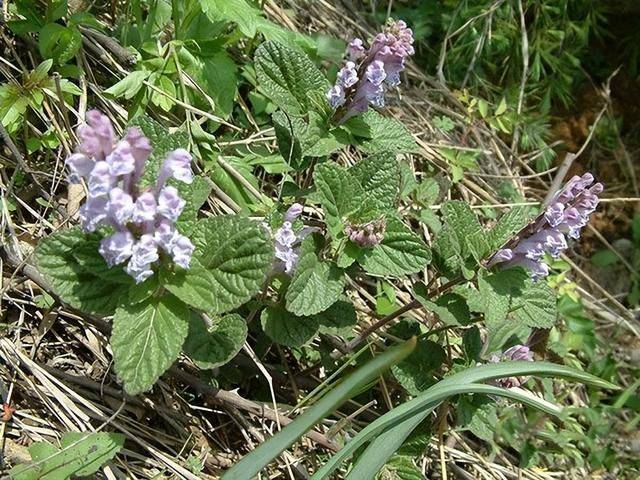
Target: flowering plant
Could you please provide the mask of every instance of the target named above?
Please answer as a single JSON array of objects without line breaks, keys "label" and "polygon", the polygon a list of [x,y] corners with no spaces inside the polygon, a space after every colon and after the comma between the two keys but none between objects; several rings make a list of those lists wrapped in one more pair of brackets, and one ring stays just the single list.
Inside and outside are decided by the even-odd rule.
[{"label": "flowering plant", "polygon": [[[273,152],[267,148],[254,155],[238,148],[235,158],[216,154],[243,141],[220,142],[190,119],[170,131],[144,115],[132,120],[119,138],[114,123],[104,114],[92,109],[77,130],[78,146],[65,162],[70,183],[84,186],[86,198],[77,215],[78,227],[62,229],[45,238],[36,249],[35,259],[59,300],[76,310],[112,318],[111,344],[115,371],[130,395],[147,391],[183,352],[197,368],[213,369],[224,365],[257,338],[261,345],[278,344],[333,366],[338,359],[355,353],[370,337],[390,327],[377,344],[393,339],[409,340],[398,352],[390,350],[350,387],[348,381],[336,387],[338,400],[355,394],[386,367],[411,399],[398,418],[404,433],[391,436],[385,418],[344,449],[351,453],[380,433],[402,440],[451,392],[501,395],[527,402],[512,387],[521,387],[536,373],[568,374],[566,370],[535,366],[532,339],[537,331],[553,329],[557,319],[556,295],[544,278],[552,271],[549,262],[568,250],[596,208],[604,187],[589,174],[573,178],[531,219],[527,209],[515,208],[496,219],[479,218],[466,200],[441,200],[453,196],[425,170],[416,176],[403,155],[421,149],[406,127],[383,113],[413,51],[413,33],[403,21],[390,21],[368,42],[357,38],[350,41],[333,86],[312,60],[298,48],[267,40],[256,49],[254,63],[258,91],[268,99],[275,140]],[[262,193],[254,165],[279,178],[277,201]],[[454,360],[437,340],[456,328],[460,355]],[[353,282],[374,306],[369,310],[352,302]],[[437,382],[434,371],[444,366],[463,370]],[[379,467],[391,454],[386,452],[359,469]],[[423,324],[402,316],[416,309],[424,310]],[[185,147],[205,137],[208,143],[190,153]],[[321,478],[338,463],[332,463],[317,475]],[[238,214],[219,214],[219,205]],[[404,305],[398,306],[397,291],[402,291]],[[356,153],[345,161],[340,151]],[[252,478],[252,472],[228,478]],[[356,478],[372,478],[357,470]],[[529,399],[537,409],[546,406]],[[203,167],[199,176],[191,168]]]}]

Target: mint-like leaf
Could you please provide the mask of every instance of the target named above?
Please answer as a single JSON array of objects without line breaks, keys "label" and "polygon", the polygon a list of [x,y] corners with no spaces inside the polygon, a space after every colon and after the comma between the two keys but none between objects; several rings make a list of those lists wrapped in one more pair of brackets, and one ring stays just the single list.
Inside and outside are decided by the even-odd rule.
[{"label": "mint-like leaf", "polygon": [[316,318],[304,316],[298,316],[280,307],[268,307],[261,313],[261,322],[264,332],[275,342],[282,345],[292,347],[298,347],[303,345],[312,339],[316,334],[318,330],[318,322]]},{"label": "mint-like leaf", "polygon": [[305,54],[276,42],[269,41],[260,45],[255,51],[255,66],[259,87],[274,103],[287,112],[291,113],[306,114],[311,108],[311,99],[320,93],[324,94],[329,87],[328,82],[321,72]]},{"label": "mint-like leaf", "polygon": [[233,215],[209,218],[199,221],[193,233],[192,240],[196,247],[190,268],[175,272],[166,279],[166,288],[189,305],[211,314],[217,314],[232,310],[245,302],[258,292],[273,261],[274,255],[273,245],[266,231],[259,223],[249,219]]},{"label": "mint-like leaf", "polygon": [[382,209],[390,209],[395,208],[398,200],[401,179],[400,168],[394,153],[388,152],[372,155],[358,163],[349,169],[349,173],[358,180],[369,198],[373,201]]},{"label": "mint-like leaf", "polygon": [[487,236],[488,247],[490,251],[494,251],[501,247],[506,242],[525,225],[528,219],[528,208],[524,207],[514,207],[502,216],[490,231]]},{"label": "mint-like leaf", "polygon": [[340,300],[324,311],[316,315],[315,318],[319,325],[319,333],[328,333],[337,335],[343,338],[349,338],[354,336],[354,327],[357,323],[357,318],[355,308],[351,302]]},{"label": "mint-like leaf", "polygon": [[374,153],[388,151],[400,153],[408,153],[418,151],[418,147],[411,134],[402,123],[392,118],[386,117],[374,110],[370,109],[362,115],[351,119],[345,124],[355,136],[364,137],[359,144],[360,149],[368,153]]},{"label": "mint-like leaf", "polygon": [[231,314],[213,320],[213,324],[210,328],[206,327],[202,319],[197,314],[191,313],[189,320],[189,332],[184,345],[184,352],[202,369],[212,369],[224,365],[237,355],[241,349],[247,337],[247,325],[244,319],[236,314]]},{"label": "mint-like leaf", "polygon": [[314,180],[317,190],[317,195],[323,208],[325,215],[325,219],[330,232],[334,238],[342,232],[343,227],[342,218],[362,205],[365,193],[357,179],[353,177],[347,169],[333,162],[328,162],[317,166],[314,172]]},{"label": "mint-like leaf", "polygon": [[434,300],[429,298],[425,285],[423,283],[419,283],[414,286],[414,296],[427,310],[433,313],[446,325],[464,325],[469,323],[470,315],[469,308],[464,297],[456,293],[446,293]]},{"label": "mint-like leaf", "polygon": [[455,235],[462,249],[462,254],[464,258],[471,256],[477,261],[481,261],[488,252],[488,247],[486,239],[486,234],[477,217],[466,202],[457,200],[445,202],[442,207],[442,213],[445,221]]},{"label": "mint-like leaf", "polygon": [[110,344],[113,350],[115,370],[119,378],[123,381],[126,392],[133,395],[149,390],[160,376],[169,368],[178,357],[187,334],[189,313],[188,307],[172,295],[153,298],[145,302],[119,308],[115,313]]},{"label": "mint-like leaf", "polygon": [[392,367],[392,372],[395,377],[410,394],[416,395],[428,388],[434,382],[434,378],[432,374],[433,370],[441,366],[446,359],[446,354],[443,348],[437,343],[427,339],[425,336],[420,336],[414,350],[408,357],[398,364]]},{"label": "mint-like leaf", "polygon": [[399,219],[395,217],[388,217],[383,241],[372,249],[364,251],[360,262],[365,271],[374,275],[380,275],[399,276],[419,272],[431,262],[431,252],[421,238],[408,227]]},{"label": "mint-like leaf", "polygon": [[57,232],[42,240],[36,249],[35,256],[38,267],[51,284],[54,293],[71,306],[85,312],[101,315],[110,315],[114,313],[122,297],[127,294],[129,288],[133,283],[119,266],[109,269],[97,249],[96,237],[88,237],[77,227]]},{"label": "mint-like leaf", "polygon": [[310,316],[324,311],[337,301],[342,292],[344,280],[342,271],[333,265],[319,260],[316,253],[314,236],[309,236],[302,243],[300,249],[300,258],[293,277],[286,293],[286,309],[299,316]]}]

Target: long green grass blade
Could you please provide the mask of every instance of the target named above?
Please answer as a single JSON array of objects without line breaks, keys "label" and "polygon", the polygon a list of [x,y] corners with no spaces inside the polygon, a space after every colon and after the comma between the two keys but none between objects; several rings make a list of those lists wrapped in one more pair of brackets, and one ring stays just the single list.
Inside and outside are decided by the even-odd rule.
[{"label": "long green grass blade", "polygon": [[416,341],[414,337],[405,343],[390,349],[373,359],[344,379],[295,420],[247,455],[239,462],[222,476],[220,480],[249,480],[316,424],[332,412],[344,402],[360,391],[362,387],[388,368],[406,358],[415,349]]},{"label": "long green grass blade", "polygon": [[448,397],[460,394],[481,393],[510,398],[556,416],[561,413],[561,408],[523,391],[512,389],[505,389],[489,385],[471,383],[466,385],[459,385],[439,394],[427,411],[408,418],[387,430],[371,442],[345,480],[368,480],[373,478],[400,446],[404,440],[419,423],[416,419],[420,419],[420,421]]},{"label": "long green grass blade", "polygon": [[457,387],[493,379],[514,376],[525,376],[532,375],[561,377],[604,388],[617,389],[618,387],[595,376],[568,367],[547,362],[501,362],[501,363],[481,365],[457,373],[445,378],[418,396],[394,409],[370,424],[361,431],[326,463],[311,479],[317,480],[325,478],[338,467],[347,458],[373,438],[388,429],[428,408],[434,408],[442,400],[436,400],[442,396],[447,397],[446,393]]}]

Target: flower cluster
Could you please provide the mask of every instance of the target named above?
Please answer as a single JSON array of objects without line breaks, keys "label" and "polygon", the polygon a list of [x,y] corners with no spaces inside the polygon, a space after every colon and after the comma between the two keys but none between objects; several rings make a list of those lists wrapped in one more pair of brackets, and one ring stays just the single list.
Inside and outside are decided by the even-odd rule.
[{"label": "flower cluster", "polygon": [[350,241],[361,247],[370,248],[379,245],[383,240],[386,227],[386,223],[384,218],[378,219],[364,224],[358,225],[350,224],[346,226],[344,230]]},{"label": "flower cluster", "polygon": [[317,229],[310,227],[304,227],[296,233],[293,229],[293,222],[302,214],[303,208],[302,204],[294,203],[285,214],[283,224],[276,232],[274,236],[276,262],[273,268],[274,272],[284,272],[288,274],[292,274],[296,267],[299,259],[299,246],[303,239]]},{"label": "flower cluster", "polygon": [[542,261],[545,253],[549,254],[554,258],[558,258],[562,252],[568,248],[567,237],[578,240],[582,228],[587,225],[590,216],[595,210],[599,202],[598,196],[603,190],[603,186],[600,182],[593,184],[595,178],[589,172],[581,176],[573,176],[562,189],[554,195],[549,205],[544,212],[532,226],[530,234],[518,239],[516,244],[510,248],[504,248],[497,251],[488,262],[488,266],[499,264],[505,268],[520,266],[530,271],[532,278],[536,280],[549,275],[549,267]]},{"label": "flower cluster", "polygon": [[[502,353],[501,355],[493,354],[490,359],[490,363],[497,363],[503,361],[533,361],[533,353],[527,345],[518,344],[511,347]],[[505,388],[518,387],[525,383],[529,377],[512,377],[502,378],[496,381],[499,385]]]},{"label": "flower cluster", "polygon": [[406,27],[406,22],[389,20],[383,31],[375,36],[370,48],[366,50],[361,39],[355,38],[347,45],[347,59],[338,74],[336,83],[326,94],[330,106],[335,109],[344,106],[344,115],[341,119],[342,123],[352,116],[366,111],[370,104],[376,107],[383,107],[385,103],[385,88],[397,86],[400,82],[400,73],[404,70],[406,58],[414,53],[412,30]]},{"label": "flower cluster", "polygon": [[117,140],[110,119],[95,109],[87,113],[87,123],[79,127],[77,133],[79,140],[78,152],[65,159],[70,172],[69,181],[76,184],[83,179],[87,182],[88,192],[87,200],[79,211],[83,229],[91,233],[101,226],[111,226],[115,232],[101,240],[99,251],[110,267],[127,262],[125,270],[138,284],[153,275],[153,265],[160,260],[160,250],[164,250],[181,268],[188,268],[194,247],[188,238],[178,233],[174,225],[186,205],[175,187],[166,185],[168,179],[173,178],[189,184],[192,180],[191,156],[185,149],[178,149],[170,152],[161,167],[156,183],[152,188],[142,189],[139,185],[146,162],[153,150],[149,141],[137,127],[130,127],[122,139]]}]

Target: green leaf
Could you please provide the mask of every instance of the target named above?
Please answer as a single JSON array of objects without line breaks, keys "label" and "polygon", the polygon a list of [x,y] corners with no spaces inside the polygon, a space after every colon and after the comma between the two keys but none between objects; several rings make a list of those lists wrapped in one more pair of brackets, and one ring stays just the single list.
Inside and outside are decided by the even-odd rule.
[{"label": "green leaf", "polygon": [[220,21],[236,23],[243,35],[252,38],[256,35],[256,31],[261,17],[261,11],[245,0],[202,0],[200,3],[202,10],[212,22],[218,22]]},{"label": "green leaf", "polygon": [[375,480],[424,480],[423,471],[414,465],[411,457],[402,455],[395,455],[383,466]]},{"label": "green leaf", "polygon": [[96,432],[94,433],[66,432],[61,439],[61,450],[47,442],[38,442],[31,445],[29,449],[33,462],[13,467],[9,472],[11,480],[66,480],[71,478],[88,476],[96,473],[103,464],[114,458],[123,445],[125,439],[124,435],[117,433]]},{"label": "green leaf", "polygon": [[284,110],[290,113],[306,114],[311,108],[312,91],[323,94],[329,87],[328,82],[321,72],[305,54],[275,42],[270,41],[262,44],[257,48],[255,55],[255,65],[258,82],[261,90],[277,105]]},{"label": "green leaf", "polygon": [[342,271],[333,265],[319,260],[317,256],[314,235],[307,237],[301,244],[299,261],[285,297],[287,310],[299,316],[307,316],[314,315],[327,309],[338,300],[342,292],[344,280]]},{"label": "green leaf", "polygon": [[318,331],[318,320],[314,317],[304,317],[293,314],[280,307],[268,307],[261,313],[261,323],[263,330],[272,340],[281,345],[292,347],[299,347],[305,344],[314,338]]},{"label": "green leaf", "polygon": [[524,207],[515,207],[500,217],[500,218],[494,227],[488,232],[487,239],[489,251],[495,251],[503,245],[516,233],[525,225],[528,219],[528,208]]},{"label": "green leaf", "polygon": [[464,260],[462,256],[462,248],[452,227],[445,224],[437,235],[433,244],[434,262],[435,266],[443,275],[451,278],[458,275],[459,271],[464,268]]},{"label": "green leaf", "polygon": [[47,23],[39,33],[38,40],[39,54],[44,58],[48,58],[53,59],[56,64],[63,64],[72,59],[79,50],[82,43],[82,37],[78,29],[73,27],[66,27],[56,23]]},{"label": "green leaf", "polygon": [[400,168],[394,154],[390,152],[383,152],[383,153],[372,155],[364,160],[357,163],[349,169],[349,173],[359,181],[364,190],[367,194],[368,198],[376,202],[380,208],[387,209],[391,209],[395,208],[399,197],[401,176],[400,175]]},{"label": "green leaf", "polygon": [[189,318],[189,331],[184,346],[184,350],[200,369],[211,369],[219,367],[227,363],[236,356],[241,349],[246,339],[248,330],[245,320],[237,314],[230,314],[213,320],[213,325],[207,329],[202,318],[193,312]]},{"label": "green leaf", "polygon": [[206,55],[196,55],[194,64],[188,69],[209,96],[213,99],[215,107],[215,113],[224,118],[228,118],[233,110],[237,86],[237,68],[235,63],[225,50]]},{"label": "green leaf", "polygon": [[252,478],[288,447],[298,440],[306,432],[336,409],[348,399],[361,392],[364,387],[381,373],[410,354],[415,346],[415,338],[403,344],[391,348],[367,363],[351,374],[333,388],[327,389],[327,393],[312,406],[274,436],[269,438],[223,474],[220,480],[246,480]]},{"label": "green leaf", "polygon": [[71,306],[85,312],[101,315],[110,315],[114,313],[122,297],[126,295],[132,282],[120,281],[122,269],[118,267],[114,269],[114,277],[119,278],[118,282],[111,281],[110,276],[100,265],[105,265],[97,249],[89,258],[83,257],[80,262],[73,253],[88,255],[87,244],[96,245],[94,240],[90,240],[78,227],[59,231],[42,240],[36,249],[35,254],[36,261],[39,269],[50,283],[55,294]]},{"label": "green leaf", "polygon": [[469,305],[472,310],[484,313],[486,325],[490,331],[496,331],[502,327],[504,322],[513,323],[530,327],[545,328],[550,328],[555,325],[557,314],[555,293],[544,282],[533,282],[526,271],[521,268],[512,268],[489,274],[480,274],[478,280],[478,292],[469,298]]},{"label": "green leaf", "polygon": [[534,282],[528,279],[526,288],[521,295],[512,299],[511,310],[514,320],[532,328],[551,328],[555,325],[557,318],[557,298],[555,292],[543,281]]},{"label": "green leaf", "polygon": [[366,250],[360,260],[362,267],[370,274],[387,276],[399,276],[419,272],[431,262],[431,252],[421,238],[408,227],[399,219],[395,217],[388,217],[383,242],[371,249]]},{"label": "green leaf", "polygon": [[113,350],[115,371],[124,384],[125,392],[134,395],[149,390],[157,380],[173,363],[178,357],[188,332],[189,308],[182,302],[169,294],[162,297],[149,299],[145,302],[119,308],[114,315],[112,333],[110,343]]},{"label": "green leaf", "polygon": [[355,309],[352,303],[344,300],[340,300],[324,311],[314,316],[319,325],[319,333],[328,333],[337,335],[342,338],[349,338],[354,336],[354,327],[357,323],[357,317]]},{"label": "green leaf", "polygon": [[313,177],[317,190],[317,194],[325,214],[325,219],[330,232],[335,239],[343,230],[343,226],[342,219],[361,206],[365,196],[365,192],[357,179],[352,176],[348,170],[334,162],[329,162],[318,165],[315,169]]},{"label": "green leaf", "polygon": [[471,256],[477,261],[481,261],[488,252],[488,247],[486,239],[486,234],[479,222],[477,217],[473,212],[467,203],[463,201],[454,200],[443,203],[442,212],[445,221],[455,235],[462,250],[461,253],[464,258]]},{"label": "green leaf", "polygon": [[233,215],[224,215],[198,221],[191,238],[195,246],[191,267],[187,270],[176,271],[168,277],[165,285],[167,289],[190,306],[212,314],[224,313],[238,307],[256,294],[260,289],[274,258],[273,245],[266,231],[256,221]]},{"label": "green leaf", "polygon": [[414,295],[419,302],[429,311],[433,313],[446,325],[464,325],[469,323],[470,317],[469,308],[464,297],[456,293],[447,293],[439,297],[434,301],[429,299],[427,290],[423,283],[419,283],[414,286]]},{"label": "green leaf", "polygon": [[[134,70],[122,79],[104,91],[104,93],[112,96],[116,98],[124,97],[126,99],[132,99],[140,90],[144,86],[143,82],[147,79],[152,72],[140,70]],[[155,143],[151,143],[155,146]]]},{"label": "green leaf", "polygon": [[428,340],[426,336],[422,336],[418,338],[415,350],[406,359],[392,367],[392,373],[399,382],[407,391],[410,395],[416,395],[425,390],[435,381],[432,372],[443,364],[447,357],[443,348],[435,342]]},{"label": "green leaf", "polygon": [[202,176],[195,176],[191,184],[186,184],[182,182],[177,182],[176,185],[181,196],[186,202],[182,213],[177,221],[176,226],[180,232],[189,236],[196,226],[198,216],[198,212],[201,206],[205,203],[211,192],[212,186]]},{"label": "green leaf", "polygon": [[459,424],[470,431],[479,438],[492,443],[496,426],[498,424],[497,409],[495,402],[484,396],[479,396],[475,395],[469,399],[465,397],[460,400],[457,411]]},{"label": "green leaf", "polygon": [[373,109],[370,109],[362,115],[352,118],[345,124],[352,132],[355,136],[366,137],[359,143],[359,147],[364,151],[369,153],[373,153],[389,151],[400,153],[409,153],[418,151],[419,149],[411,134],[402,123],[392,118],[385,117]]}]

